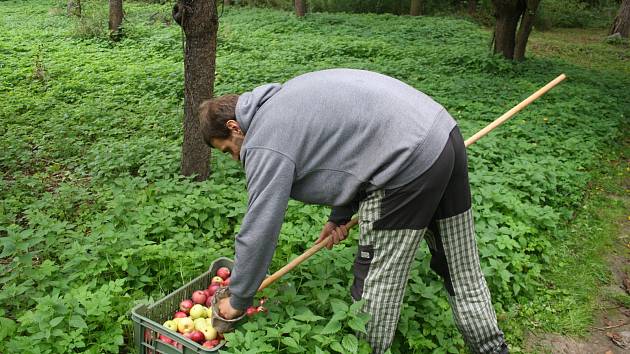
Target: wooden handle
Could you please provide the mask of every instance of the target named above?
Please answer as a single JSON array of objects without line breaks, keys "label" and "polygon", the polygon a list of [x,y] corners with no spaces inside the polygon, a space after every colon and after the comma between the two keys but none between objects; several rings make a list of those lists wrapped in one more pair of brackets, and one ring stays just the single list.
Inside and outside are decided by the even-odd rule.
[{"label": "wooden handle", "polygon": [[566,78],[566,74],[560,74],[557,78],[550,82],[504,114],[491,123],[481,130],[465,141],[465,146],[468,147],[497,127],[509,119],[535,100],[550,90]]},{"label": "wooden handle", "polygon": [[[561,74],[555,79],[537,91],[526,99],[494,121],[465,141],[465,147],[469,146],[509,119],[525,107],[557,85],[566,78],[566,74]],[[258,290],[259,292],[271,284],[317,252],[324,247],[332,236],[329,236],[321,242],[313,246],[302,254],[264,280]],[[358,224],[358,219],[354,218],[345,225],[348,230]]]},{"label": "wooden handle", "polygon": [[[316,244],[310,248],[301,255],[297,257],[286,265],[267,278],[263,281],[258,289],[259,292],[271,284],[308,258],[319,251],[321,248],[325,247],[327,243],[333,235],[331,235],[326,238],[320,242]],[[358,224],[358,219],[354,218],[345,225],[348,230]]]}]

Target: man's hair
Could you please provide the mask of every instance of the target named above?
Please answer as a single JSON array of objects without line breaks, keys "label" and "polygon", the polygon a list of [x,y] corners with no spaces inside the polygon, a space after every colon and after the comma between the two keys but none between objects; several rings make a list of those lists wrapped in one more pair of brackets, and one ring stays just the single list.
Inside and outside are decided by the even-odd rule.
[{"label": "man's hair", "polygon": [[236,120],[235,110],[239,95],[230,94],[206,100],[201,103],[199,107],[199,113],[198,117],[200,126],[200,132],[202,137],[206,144],[211,145],[210,140],[214,138],[219,139],[228,139],[232,133],[226,125],[227,121],[232,120]]}]

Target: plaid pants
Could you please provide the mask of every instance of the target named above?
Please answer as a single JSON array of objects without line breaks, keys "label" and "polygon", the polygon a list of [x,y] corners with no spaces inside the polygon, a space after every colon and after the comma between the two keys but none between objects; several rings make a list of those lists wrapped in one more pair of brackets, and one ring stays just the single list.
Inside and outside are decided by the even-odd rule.
[{"label": "plaid pants", "polygon": [[384,353],[392,343],[399,318],[401,306],[410,270],[421,240],[425,237],[432,255],[431,268],[443,278],[457,326],[471,350],[476,353],[508,353],[502,331],[498,328],[495,311],[492,306],[489,292],[480,267],[470,202],[466,157],[461,135],[456,127],[441,155],[430,169],[408,185],[393,190],[379,190],[372,192],[361,202],[359,210],[360,230],[361,235],[354,267],[354,281],[351,292],[354,300],[365,299],[363,310],[373,316],[367,326],[367,335],[363,335],[371,345],[374,353]]}]

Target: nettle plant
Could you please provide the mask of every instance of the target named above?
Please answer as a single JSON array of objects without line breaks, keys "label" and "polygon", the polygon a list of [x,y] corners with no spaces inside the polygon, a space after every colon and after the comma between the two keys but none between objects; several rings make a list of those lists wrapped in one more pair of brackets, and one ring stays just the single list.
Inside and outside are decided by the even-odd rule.
[{"label": "nettle plant", "polygon": [[[50,10],[50,1],[11,2],[0,7],[0,14],[12,20],[1,24],[0,38],[9,51],[0,51],[0,91],[7,87],[11,95],[0,104],[0,167],[0,352],[97,353],[134,351],[129,311],[138,302],[149,302],[162,298],[201,273],[219,256],[233,257],[234,238],[248,204],[242,166],[215,151],[210,162],[214,171],[210,180],[199,184],[179,175],[183,104],[182,31],[164,21],[155,21],[155,14],[170,18],[170,4],[126,3],[126,37],[114,45],[100,36],[76,38],[73,21]],[[451,18],[311,13],[299,21],[291,12],[228,7],[220,19],[215,94],[240,93],[263,83],[281,82],[308,71],[333,67],[346,67],[372,70],[397,77],[437,99],[458,121],[464,136],[469,137],[561,71],[570,79],[497,130],[468,149],[470,178],[481,262],[500,318],[525,318],[521,305],[546,294],[542,272],[553,259],[555,245],[563,240],[563,228],[581,202],[590,175],[588,171],[619,133],[627,115],[625,90],[630,83],[620,75],[581,69],[559,61],[533,57],[514,65],[487,54],[488,32],[471,23]],[[361,337],[367,318],[349,296],[357,232],[332,251],[323,250],[259,295],[268,297],[268,312],[251,319],[229,336],[228,352],[320,352],[363,353],[369,349]],[[441,280],[429,268],[430,255],[425,244],[419,250],[411,272],[392,353],[454,353],[463,351],[463,342],[454,325]],[[306,250],[316,239],[327,216],[328,209],[290,201],[270,273]],[[45,68],[45,85],[32,77],[34,62]]]}]

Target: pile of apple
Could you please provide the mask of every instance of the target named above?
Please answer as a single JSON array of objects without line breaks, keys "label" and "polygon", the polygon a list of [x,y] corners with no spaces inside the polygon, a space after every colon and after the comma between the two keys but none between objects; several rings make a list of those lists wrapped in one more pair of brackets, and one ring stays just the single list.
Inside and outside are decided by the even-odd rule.
[{"label": "pile of apple", "polygon": [[[166,321],[163,326],[175,332],[177,332],[207,348],[212,348],[218,345],[223,337],[213,328],[211,320],[212,316],[212,299],[215,293],[220,287],[229,285],[230,281],[230,269],[226,267],[221,267],[217,271],[210,284],[207,289],[199,290],[194,291],[190,299],[186,299],[181,302],[178,311],[174,314],[173,319]],[[164,335],[160,335],[159,339],[168,344],[179,347],[181,345]]]}]

